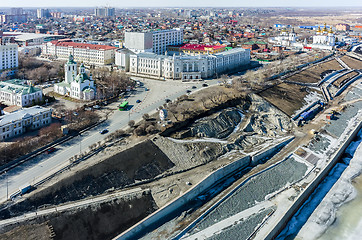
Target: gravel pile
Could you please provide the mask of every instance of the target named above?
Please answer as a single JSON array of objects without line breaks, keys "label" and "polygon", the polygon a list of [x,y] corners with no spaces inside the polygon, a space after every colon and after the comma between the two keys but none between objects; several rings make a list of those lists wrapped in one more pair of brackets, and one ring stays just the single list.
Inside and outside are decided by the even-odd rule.
[{"label": "gravel pile", "polygon": [[220,156],[226,152],[223,149],[223,145],[218,142],[175,142],[169,139],[164,137],[159,136],[153,139],[153,141],[162,151],[175,165],[174,171],[181,170],[185,170],[211,161],[216,159]]},{"label": "gravel pile", "polygon": [[247,239],[262,222],[265,217],[276,209],[270,208],[255,214],[233,226],[229,227],[219,234],[215,235],[210,238],[207,239],[212,240],[217,240],[221,239],[226,240],[230,239],[231,240],[237,239],[240,240]]},{"label": "gravel pile", "polygon": [[337,137],[340,137],[341,135],[344,131],[348,124],[348,121],[355,117],[360,109],[362,109],[362,102],[357,102],[352,105],[347,107],[345,111],[340,113],[335,117],[339,118],[331,121],[331,124],[327,125],[325,128],[328,132]]},{"label": "gravel pile", "polygon": [[314,136],[314,137],[309,143],[308,148],[316,153],[318,153],[323,154],[327,149],[331,143],[330,139],[329,139],[326,137],[319,135],[318,136]]},{"label": "gravel pile", "polygon": [[307,170],[307,165],[303,163],[294,160],[294,158],[288,158],[288,159],[268,170],[254,177],[247,182],[216,208],[201,221],[196,226],[191,232],[194,233],[204,229],[220,221],[236,214],[255,205],[259,202],[264,201],[266,196],[279,190],[303,177]]},{"label": "gravel pile", "polygon": [[354,88],[354,89],[348,92],[345,97],[344,100],[347,101],[353,100],[361,98],[362,94],[362,89],[358,88]]}]

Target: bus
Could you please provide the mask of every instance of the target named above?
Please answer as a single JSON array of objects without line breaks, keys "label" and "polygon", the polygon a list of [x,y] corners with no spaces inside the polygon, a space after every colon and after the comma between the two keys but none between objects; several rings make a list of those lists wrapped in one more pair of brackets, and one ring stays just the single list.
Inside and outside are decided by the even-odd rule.
[{"label": "bus", "polygon": [[119,110],[122,111],[126,110],[128,106],[128,101],[124,101],[123,103],[118,106]]}]

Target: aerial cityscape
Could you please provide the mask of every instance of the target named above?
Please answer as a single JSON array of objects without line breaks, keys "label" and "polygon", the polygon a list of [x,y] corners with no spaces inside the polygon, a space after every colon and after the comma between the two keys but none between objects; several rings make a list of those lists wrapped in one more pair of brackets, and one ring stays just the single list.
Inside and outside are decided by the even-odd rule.
[{"label": "aerial cityscape", "polygon": [[163,239],[212,240],[289,239],[305,240],[362,239],[362,5],[359,1],[244,1],[163,1],[72,1],[22,1],[0,3],[0,239],[66,240],[71,239]]}]

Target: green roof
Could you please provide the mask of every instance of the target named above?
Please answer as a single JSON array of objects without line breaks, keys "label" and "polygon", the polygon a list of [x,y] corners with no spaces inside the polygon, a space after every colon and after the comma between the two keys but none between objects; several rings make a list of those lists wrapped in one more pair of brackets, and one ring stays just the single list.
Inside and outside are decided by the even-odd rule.
[{"label": "green roof", "polygon": [[81,74],[80,72],[75,78],[75,81],[78,82],[84,82],[86,80],[90,80],[90,79],[86,73]]},{"label": "green roof", "polygon": [[74,62],[74,58],[70,53],[69,58],[67,64],[76,64],[75,60]]},{"label": "green roof", "polygon": [[245,42],[244,45],[248,45],[259,44],[268,44],[266,42],[262,41],[248,41],[250,42]]},{"label": "green roof", "polygon": [[13,80],[9,80],[0,82],[0,87],[1,91],[12,93],[15,93],[23,95],[29,94],[41,91],[39,88],[34,88],[36,87],[27,85],[25,80],[15,79],[11,79]]}]

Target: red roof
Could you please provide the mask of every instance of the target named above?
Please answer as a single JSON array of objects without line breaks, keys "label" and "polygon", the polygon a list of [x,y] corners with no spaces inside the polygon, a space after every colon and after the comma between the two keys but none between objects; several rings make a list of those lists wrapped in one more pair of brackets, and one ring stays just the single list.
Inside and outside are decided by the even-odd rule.
[{"label": "red roof", "polygon": [[220,48],[225,48],[225,46],[209,45],[193,44],[186,44],[183,46],[179,48],[182,50],[193,50],[206,51],[205,48],[212,48],[213,50],[222,49]]},{"label": "red roof", "polygon": [[90,44],[84,43],[80,43],[69,41],[61,41],[53,40],[55,41],[51,41],[51,43],[56,45],[58,46],[71,47],[76,48],[91,49],[102,50],[106,50],[117,49],[116,47],[105,45]]}]

